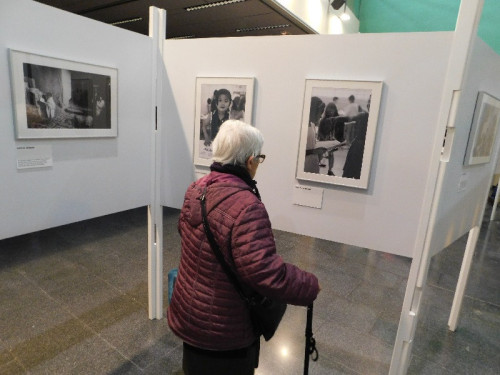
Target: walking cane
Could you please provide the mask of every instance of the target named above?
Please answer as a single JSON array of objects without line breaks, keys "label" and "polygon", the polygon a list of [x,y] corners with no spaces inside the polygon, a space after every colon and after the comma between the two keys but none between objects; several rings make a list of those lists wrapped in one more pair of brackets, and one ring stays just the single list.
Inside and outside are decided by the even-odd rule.
[{"label": "walking cane", "polygon": [[319,356],[318,352],[316,348],[316,343],[312,331],[313,304],[311,303],[307,308],[307,320],[305,334],[306,339],[305,346],[304,370],[304,375],[308,375],[309,369],[309,355],[313,361],[317,361]]}]

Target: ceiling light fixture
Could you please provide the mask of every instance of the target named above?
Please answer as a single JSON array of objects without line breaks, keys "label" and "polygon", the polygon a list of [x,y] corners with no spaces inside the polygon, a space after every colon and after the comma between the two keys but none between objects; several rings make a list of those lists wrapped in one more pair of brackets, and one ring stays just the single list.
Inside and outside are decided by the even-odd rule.
[{"label": "ceiling light fixture", "polygon": [[214,7],[229,5],[246,1],[247,0],[225,0],[223,1],[219,1],[200,5],[188,7],[184,9],[189,12],[192,11],[202,10]]},{"label": "ceiling light fixture", "polygon": [[279,25],[274,25],[264,26],[245,28],[241,28],[234,30],[237,32],[248,32],[264,30],[277,29],[281,28],[285,28],[290,27],[290,24],[283,24]]},{"label": "ceiling light fixture", "polygon": [[346,11],[346,3],[344,6],[344,12],[341,14],[340,19],[343,21],[348,21],[350,20],[350,16]]},{"label": "ceiling light fixture", "polygon": [[191,35],[187,35],[175,37],[169,38],[170,39],[188,39],[195,38],[195,35],[193,34]]},{"label": "ceiling light fixture", "polygon": [[118,25],[128,23],[140,21],[144,18],[141,17],[135,17],[137,18],[132,18],[119,21],[113,22],[110,23],[110,24],[115,26]]}]

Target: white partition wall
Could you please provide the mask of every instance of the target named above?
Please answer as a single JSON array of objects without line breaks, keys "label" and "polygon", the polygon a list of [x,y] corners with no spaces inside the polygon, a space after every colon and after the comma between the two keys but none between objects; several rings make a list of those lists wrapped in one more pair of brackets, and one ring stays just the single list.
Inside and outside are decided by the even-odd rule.
[{"label": "white partition wall", "polygon": [[449,329],[455,331],[459,323],[460,312],[474,253],[476,246],[493,175],[495,171],[495,164],[500,152],[500,140],[498,134],[493,141],[492,152],[489,163],[470,165],[464,165],[465,150],[472,137],[468,134],[473,120],[478,92],[484,92],[495,97],[500,98],[500,57],[480,39],[476,38],[471,53],[463,91],[460,99],[452,146],[449,151],[449,157],[444,155],[448,160],[442,166],[443,170],[440,176],[442,180],[442,186],[438,194],[438,205],[435,224],[433,227],[432,240],[429,251],[431,255],[436,254],[456,239],[469,231],[468,239],[448,323]]},{"label": "white partition wall", "polygon": [[[265,138],[264,151],[268,157],[257,175],[258,185],[274,226],[278,229],[411,257],[417,240],[421,217],[428,217],[430,208],[428,182],[437,178],[429,166],[440,162],[430,158],[436,142],[442,142],[443,132],[436,127],[453,32],[434,33],[322,35],[184,40],[167,40],[164,47],[166,74],[164,95],[169,117],[165,121],[163,167],[163,205],[180,207],[185,189],[195,177],[192,154],[194,134],[195,85],[196,77],[254,77],[256,81],[253,114],[255,126],[262,131]],[[295,176],[306,79],[384,81],[369,186],[367,190],[297,181]],[[296,185],[314,186],[324,190],[321,209],[293,205],[293,194]]]},{"label": "white partition wall", "polygon": [[495,164],[498,157],[499,148],[498,133],[490,163],[465,166],[464,159],[478,92],[483,91],[495,97],[500,98],[500,57],[479,38],[475,38],[472,53],[470,57],[469,66],[458,106],[453,145],[450,151],[449,161],[443,165],[443,186],[439,196],[439,204],[431,247],[432,254],[435,254],[469,231],[472,227],[481,225],[487,195],[491,184],[492,177],[495,172]]},{"label": "white partition wall", "polygon": [[[151,109],[152,97],[151,87],[152,67],[151,55],[152,43],[150,38],[66,12],[33,1],[23,0],[1,0],[0,5],[0,146],[1,153],[0,164],[0,239],[150,204],[150,161],[152,113]],[[118,73],[118,136],[114,138],[43,139],[19,140],[15,138],[8,59],[9,48],[56,58],[115,68]],[[51,151],[53,162],[51,167],[20,170],[16,168],[18,146],[44,146]]]}]

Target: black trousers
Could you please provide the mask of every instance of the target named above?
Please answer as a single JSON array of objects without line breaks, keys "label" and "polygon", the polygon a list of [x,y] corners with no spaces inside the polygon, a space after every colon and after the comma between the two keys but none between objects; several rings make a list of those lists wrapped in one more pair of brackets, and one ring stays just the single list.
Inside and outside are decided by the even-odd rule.
[{"label": "black trousers", "polygon": [[260,344],[260,340],[256,340],[254,344],[246,348],[236,350],[224,351],[214,351],[197,348],[185,343],[183,345],[183,370],[185,375],[253,375],[255,370],[258,366]]}]

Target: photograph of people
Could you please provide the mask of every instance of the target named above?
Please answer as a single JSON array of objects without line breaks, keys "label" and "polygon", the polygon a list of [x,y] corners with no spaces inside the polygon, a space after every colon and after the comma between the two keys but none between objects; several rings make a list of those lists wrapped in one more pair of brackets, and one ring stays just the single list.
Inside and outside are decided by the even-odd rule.
[{"label": "photograph of people", "polygon": [[204,83],[199,86],[199,103],[196,103],[199,108],[199,132],[197,132],[200,138],[196,140],[197,154],[195,158],[205,159],[208,167],[212,156],[212,143],[216,136],[221,125],[226,121],[230,119],[235,119],[250,122],[251,107],[246,109],[247,97],[251,89],[246,84],[230,83],[220,82],[222,83]]},{"label": "photograph of people", "polygon": [[213,142],[213,160],[210,173],[190,185],[186,192],[178,224],[181,241],[181,256],[177,279],[167,314],[169,327],[183,342],[182,372],[187,375],[213,374],[222,375],[253,375],[259,361],[260,334],[252,323],[247,305],[223,269],[212,249],[204,231],[200,196],[205,198],[208,224],[219,247],[230,268],[244,286],[264,296],[294,305],[307,306],[315,300],[321,288],[316,276],[289,263],[284,262],[277,252],[270,220],[254,179],[266,157],[263,153],[263,136],[257,128],[238,120],[227,120],[221,125]]},{"label": "photograph of people", "polygon": [[303,170],[305,172],[356,179],[360,178],[369,112],[371,93],[370,89],[351,89],[320,87],[314,87],[310,98],[309,119],[305,152],[305,159]]},{"label": "photograph of people", "polygon": [[109,107],[104,104],[110,100],[110,77],[108,76],[25,63],[23,64],[26,108],[27,127],[35,129],[111,129],[111,124]]},{"label": "photograph of people", "polygon": [[208,114],[206,114],[201,123],[204,139],[204,145],[209,146],[217,134],[219,128],[222,123],[229,119],[230,108],[232,101],[231,94],[228,90],[223,88],[224,89],[215,90],[211,102],[215,108],[215,109]]}]

